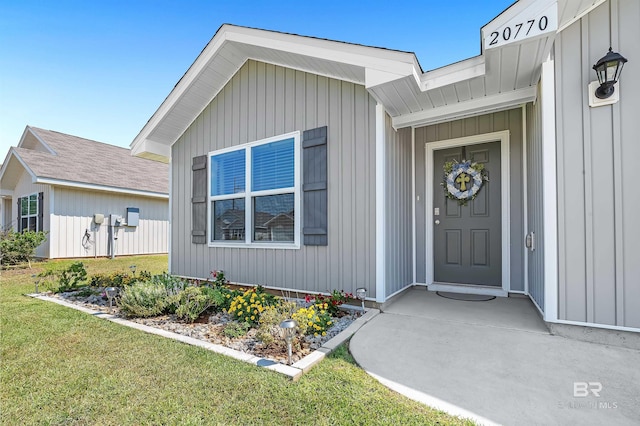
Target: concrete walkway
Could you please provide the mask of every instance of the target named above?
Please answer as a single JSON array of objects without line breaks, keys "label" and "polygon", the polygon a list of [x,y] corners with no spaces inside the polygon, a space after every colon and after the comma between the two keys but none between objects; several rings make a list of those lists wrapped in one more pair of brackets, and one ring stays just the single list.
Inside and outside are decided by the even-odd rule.
[{"label": "concrete walkway", "polygon": [[[470,302],[445,299],[422,288],[415,288],[408,291],[355,334],[350,343],[350,350],[361,367],[390,387],[412,398],[454,414],[472,418],[483,424],[530,425],[640,425],[640,351],[585,342],[550,335],[531,302],[525,298],[500,298],[485,302]],[[588,397],[574,396],[574,385],[578,396],[589,391]],[[591,390],[597,393],[601,384],[598,398]],[[576,382],[592,382],[584,385]]]}]

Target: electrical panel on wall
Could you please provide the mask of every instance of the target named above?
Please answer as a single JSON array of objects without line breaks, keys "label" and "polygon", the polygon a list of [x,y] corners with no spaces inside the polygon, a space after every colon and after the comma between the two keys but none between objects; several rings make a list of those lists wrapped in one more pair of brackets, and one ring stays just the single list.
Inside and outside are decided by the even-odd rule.
[{"label": "electrical panel on wall", "polygon": [[128,207],[127,209],[126,218],[126,222],[127,226],[133,227],[137,227],[139,224],[139,218],[140,208]]}]

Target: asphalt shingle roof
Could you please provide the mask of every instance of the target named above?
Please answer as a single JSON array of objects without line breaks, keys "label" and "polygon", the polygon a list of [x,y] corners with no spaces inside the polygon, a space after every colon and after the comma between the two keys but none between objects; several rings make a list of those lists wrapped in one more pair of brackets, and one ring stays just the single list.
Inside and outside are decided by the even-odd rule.
[{"label": "asphalt shingle roof", "polygon": [[146,159],[132,156],[129,149],[119,147],[58,132],[32,127],[28,127],[57,154],[54,154],[23,148],[14,148],[29,168],[39,177],[120,188],[147,191],[168,194],[169,180],[169,170],[167,164]]}]

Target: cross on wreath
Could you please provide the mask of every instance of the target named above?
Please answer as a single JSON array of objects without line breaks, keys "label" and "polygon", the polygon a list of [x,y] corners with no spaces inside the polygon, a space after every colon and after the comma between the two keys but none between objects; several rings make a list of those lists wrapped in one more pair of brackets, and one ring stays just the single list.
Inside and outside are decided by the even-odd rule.
[{"label": "cross on wreath", "polygon": [[466,191],[466,183],[470,182],[470,178],[467,174],[463,172],[457,177],[456,182],[460,184],[460,190],[462,191]]}]

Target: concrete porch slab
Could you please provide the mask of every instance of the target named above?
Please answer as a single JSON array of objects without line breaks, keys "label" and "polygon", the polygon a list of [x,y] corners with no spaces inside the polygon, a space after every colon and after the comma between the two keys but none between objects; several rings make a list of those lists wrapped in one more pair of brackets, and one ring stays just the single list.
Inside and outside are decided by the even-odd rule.
[{"label": "concrete porch slab", "polygon": [[[503,298],[488,302],[460,302],[442,298],[423,289],[412,289],[358,331],[351,340],[350,349],[357,362],[367,371],[386,385],[414,399],[456,415],[472,418],[482,424],[544,425],[597,424],[636,425],[640,423],[640,385],[638,371],[640,351],[573,340],[549,334],[530,301],[523,298]],[[581,396],[584,385],[588,387],[588,396]],[[601,386],[598,397],[592,392]]]}]

